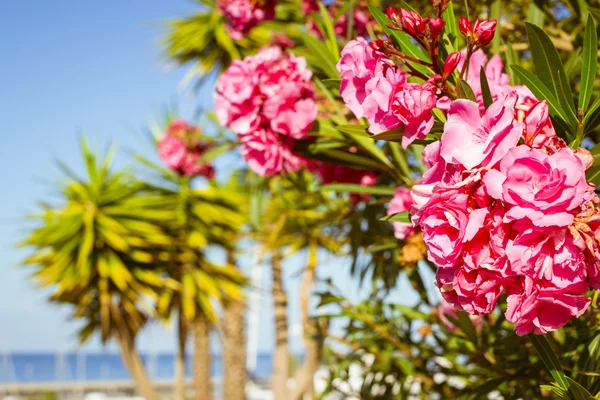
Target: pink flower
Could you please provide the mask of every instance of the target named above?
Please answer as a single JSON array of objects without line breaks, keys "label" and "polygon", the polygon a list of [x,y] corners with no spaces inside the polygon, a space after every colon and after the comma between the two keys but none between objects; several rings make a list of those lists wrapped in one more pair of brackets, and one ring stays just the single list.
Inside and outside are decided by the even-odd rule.
[{"label": "pink flower", "polygon": [[502,201],[511,206],[506,216],[510,220],[517,220],[527,218],[537,227],[552,226],[566,226],[572,223],[574,218],[572,211],[581,205],[586,198],[586,194],[588,187],[585,176],[585,167],[580,159],[575,156],[572,149],[565,148],[549,156],[540,150],[532,149],[526,146],[519,146],[510,150],[500,163],[499,170],[489,170],[483,178],[487,192],[494,198]]},{"label": "pink flower", "polygon": [[397,92],[392,101],[392,112],[397,116],[399,121],[404,125],[404,132],[401,145],[405,148],[417,138],[424,139],[434,125],[434,119],[431,113],[432,109],[436,107],[436,97],[431,91],[425,90],[422,86],[413,84],[406,84],[401,90]]},{"label": "pink flower", "polygon": [[216,112],[221,124],[228,127],[242,139],[242,152],[251,169],[261,175],[272,175],[282,172],[296,171],[304,164],[299,157],[292,154],[295,140],[304,138],[311,127],[317,116],[314,88],[311,80],[312,74],[306,65],[306,59],[285,52],[279,47],[268,47],[260,50],[257,55],[234,61],[225,73],[220,78],[216,88],[215,103]]},{"label": "pink flower", "polygon": [[386,57],[381,53],[375,52],[364,38],[360,37],[355,40],[348,42],[342,51],[340,60],[337,65],[341,78],[340,93],[347,107],[355,114],[356,118],[363,118],[365,114],[363,107],[365,101],[373,92],[380,80],[384,88],[378,89],[386,92],[382,101],[388,102],[394,87],[403,84],[406,80],[405,75]]},{"label": "pink flower", "polygon": [[213,179],[215,171],[209,162],[200,162],[199,160],[203,153],[210,148],[210,144],[204,144],[200,142],[200,132],[198,128],[187,124],[185,121],[178,120],[171,123],[167,132],[158,143],[158,151],[161,158],[166,165],[180,175],[185,176],[204,176],[209,179]]},{"label": "pink flower", "polygon": [[508,321],[515,323],[515,328],[517,335],[522,336],[532,332],[536,334],[544,334],[558,329],[565,325],[569,320],[580,317],[590,304],[590,298],[580,294],[587,290],[588,284],[584,282],[561,288],[545,285],[539,285],[531,278],[526,276],[522,284],[511,290],[507,300],[508,307],[505,315]]},{"label": "pink flower", "polygon": [[[390,215],[410,210],[413,204],[413,201],[410,190],[406,188],[398,188],[395,192],[393,198],[390,202],[386,215]],[[393,222],[394,231],[397,239],[403,240],[415,233],[416,229],[411,223]]]},{"label": "pink flower", "polygon": [[552,138],[557,137],[549,117],[549,109],[546,100],[536,103],[527,110],[524,120],[525,126],[523,137],[525,144],[534,148],[539,148],[545,146]]},{"label": "pink flower", "polygon": [[510,95],[493,103],[481,119],[478,105],[471,101],[460,99],[453,102],[448,113],[448,118],[444,128],[444,133],[441,140],[441,149],[440,153],[446,162],[460,164],[467,169],[492,166],[505,156],[509,150],[517,144],[523,130],[522,125],[513,121],[514,117],[514,107],[516,99],[516,95]]},{"label": "pink flower", "polygon": [[574,283],[583,282],[587,279],[587,262],[584,251],[585,243],[576,244],[572,235],[568,228],[550,228],[542,229],[535,227],[527,220],[522,220],[515,224],[515,229],[519,232],[515,238],[509,241],[506,250],[507,257],[510,261],[512,270],[519,275],[526,275],[537,281],[549,281],[556,287],[565,287]]},{"label": "pink flower", "polygon": [[297,138],[303,138],[316,118],[317,108],[314,99],[314,88],[311,81],[312,74],[306,65],[306,59],[283,52],[279,47],[268,47],[260,50],[256,56],[247,57],[243,60],[235,60],[219,80],[216,90],[215,106],[220,122],[238,134],[250,133],[260,126],[268,126],[275,132]]},{"label": "pink flower", "polygon": [[239,40],[255,26],[264,20],[272,20],[275,16],[275,7],[278,1],[272,0],[267,0],[260,2],[248,0],[217,0],[217,6],[221,12],[225,16],[228,33],[235,39]]},{"label": "pink flower", "polygon": [[436,275],[436,284],[439,288],[445,300],[455,308],[466,312],[472,315],[490,314],[496,306],[497,300],[504,291],[506,283],[508,279],[503,277],[496,271],[484,269],[470,271],[460,268],[439,268]]},{"label": "pink flower", "polygon": [[277,175],[283,172],[295,172],[304,166],[304,160],[293,153],[293,139],[279,137],[271,131],[263,129],[259,129],[252,133],[241,135],[242,144],[241,149],[241,154],[246,161],[250,169],[260,176],[272,176]]},{"label": "pink flower", "polygon": [[429,260],[433,262],[440,268],[454,266],[461,252],[462,243],[466,232],[469,220],[468,211],[468,204],[469,196],[465,191],[457,190],[446,190],[444,191],[434,192],[427,204],[413,215],[412,220],[414,224],[419,226],[423,232],[423,239],[427,246]]}]

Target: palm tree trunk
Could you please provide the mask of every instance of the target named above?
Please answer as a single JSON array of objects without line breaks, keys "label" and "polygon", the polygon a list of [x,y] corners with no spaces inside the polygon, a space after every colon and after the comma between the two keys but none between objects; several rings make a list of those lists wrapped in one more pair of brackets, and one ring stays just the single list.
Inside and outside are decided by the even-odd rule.
[{"label": "palm tree trunk", "polygon": [[174,400],[185,400],[185,374],[186,376],[185,365],[186,346],[187,338],[187,328],[185,319],[180,309],[178,316],[178,344],[175,362],[175,379],[173,396]]},{"label": "palm tree trunk", "polygon": [[[222,329],[222,334],[224,373],[224,379],[223,383],[224,391],[224,399],[231,400],[246,400],[246,395],[245,388],[247,380],[246,365],[246,347],[245,324],[245,314],[246,304],[244,300],[238,301],[231,301],[224,304],[222,321],[221,325]],[[235,257],[232,251],[228,251],[227,256],[229,265],[236,265]]]},{"label": "palm tree trunk", "polygon": [[282,276],[282,256],[280,250],[276,249],[272,251],[271,261],[272,273],[272,292],[274,313],[275,325],[275,336],[276,340],[273,361],[272,388],[275,399],[288,399],[287,381],[289,377],[289,365],[288,334],[287,309],[287,295],[284,290]]},{"label": "palm tree trunk", "polygon": [[303,329],[304,343],[306,352],[304,361],[302,365],[295,375],[295,388],[291,400],[302,400],[305,394],[309,395],[311,399],[317,399],[316,395],[314,391],[314,377],[320,365],[324,336],[317,320],[311,319],[309,314],[311,290],[316,276],[315,272],[317,263],[317,244],[309,241],[308,260],[300,290],[300,307]]},{"label": "palm tree trunk", "polygon": [[135,348],[135,344],[134,340],[130,335],[126,333],[124,329],[121,329],[116,338],[119,345],[122,358],[131,375],[134,380],[137,390],[142,397],[147,400],[158,400],[159,396],[152,383]]},{"label": "palm tree trunk", "polygon": [[211,378],[211,362],[210,337],[210,324],[204,316],[198,316],[194,323],[194,376],[195,400],[213,400],[213,390]]}]

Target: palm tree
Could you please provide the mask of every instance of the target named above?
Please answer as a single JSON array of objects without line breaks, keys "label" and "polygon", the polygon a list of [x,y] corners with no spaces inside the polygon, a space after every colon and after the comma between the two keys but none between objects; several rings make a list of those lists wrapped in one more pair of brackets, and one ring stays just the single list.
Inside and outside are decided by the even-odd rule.
[{"label": "palm tree", "polygon": [[165,272],[172,280],[179,283],[179,291],[167,288],[158,295],[157,312],[164,320],[176,316],[177,334],[176,379],[174,390],[174,399],[179,400],[184,399],[184,388],[186,343],[191,331],[195,333],[194,375],[196,400],[212,400],[212,391],[210,371],[210,357],[209,334],[218,319],[213,302],[239,302],[243,300],[243,287],[246,278],[231,264],[219,265],[210,262],[206,256],[208,245],[215,244],[223,247],[232,248],[230,232],[238,232],[245,219],[240,212],[242,198],[233,196],[226,190],[221,190],[213,184],[199,190],[192,185],[193,178],[182,176],[172,170],[155,165],[149,161],[138,157],[145,164],[157,172],[146,188],[163,200],[169,209],[174,210],[174,218],[164,224],[164,228],[174,240],[170,249],[170,266]]},{"label": "palm tree", "polygon": [[119,345],[122,357],[132,376],[139,392],[145,399],[156,400],[158,396],[136,350],[135,338],[152,313],[151,301],[155,296],[156,290],[169,286],[176,288],[176,283],[168,279],[159,279],[157,272],[160,264],[161,248],[170,242],[159,225],[170,219],[172,214],[163,207],[162,200],[150,194],[128,174],[110,170],[112,152],[100,159],[89,150],[83,138],[81,144],[87,175],[83,180],[61,163],[68,180],[61,186],[59,202],[42,204],[42,213],[33,217],[38,223],[21,245],[34,248],[33,254],[24,263],[36,266],[34,276],[41,286],[53,288],[50,301],[70,305],[73,309],[72,318],[86,321],[78,336],[83,344],[93,333],[99,332],[104,343],[113,338]]},{"label": "palm tree", "polygon": [[[318,320],[310,317],[310,298],[316,278],[317,258],[317,249],[323,249],[335,254],[340,254],[347,237],[337,230],[336,226],[341,223],[347,210],[347,202],[327,197],[314,187],[314,181],[307,171],[286,177],[272,178],[269,183],[270,196],[265,200],[261,224],[255,234],[257,239],[263,243],[266,251],[270,251],[273,281],[272,290],[276,335],[272,383],[275,398],[299,400],[306,394],[314,397],[313,378],[320,365],[323,345],[327,327]],[[299,293],[301,318],[306,353],[304,362],[295,375],[296,387],[290,392],[286,384],[289,377],[290,356],[288,346],[287,295],[283,288],[282,265],[283,257],[288,257],[298,252],[304,252],[308,256]]]}]

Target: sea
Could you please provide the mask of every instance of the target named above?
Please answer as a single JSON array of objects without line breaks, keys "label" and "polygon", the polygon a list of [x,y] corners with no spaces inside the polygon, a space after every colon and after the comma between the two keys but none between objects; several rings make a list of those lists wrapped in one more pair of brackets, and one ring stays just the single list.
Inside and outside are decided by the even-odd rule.
[{"label": "sea", "polygon": [[[49,354],[37,353],[33,354],[23,353],[6,353],[0,355],[0,383],[64,382],[75,381],[129,380],[130,376],[119,354],[105,353],[69,353]],[[174,354],[141,354],[145,366],[152,379],[162,379],[166,380],[174,378]],[[252,378],[258,380],[267,379],[271,374],[271,364],[272,358],[270,354],[259,354],[257,358],[256,369],[250,373]],[[222,361],[219,355],[213,355],[212,360],[212,375],[216,378],[221,377]],[[186,359],[187,371],[192,371],[191,355]]]}]

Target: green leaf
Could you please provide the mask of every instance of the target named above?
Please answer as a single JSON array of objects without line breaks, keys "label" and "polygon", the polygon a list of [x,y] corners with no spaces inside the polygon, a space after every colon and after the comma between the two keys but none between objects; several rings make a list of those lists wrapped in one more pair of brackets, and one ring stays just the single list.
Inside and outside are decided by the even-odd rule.
[{"label": "green leaf", "polygon": [[526,85],[538,99],[547,101],[550,107],[550,114],[558,117],[565,122],[566,118],[566,115],[561,105],[549,88],[545,86],[541,80],[537,76],[518,65],[512,65],[511,67],[519,77],[522,83]]},{"label": "green leaf", "polygon": [[326,38],[326,44],[330,51],[336,58],[339,57],[340,51],[338,46],[337,37],[334,31],[334,28],[331,16],[321,1],[318,4],[322,21],[326,32],[324,32]]},{"label": "green leaf", "polygon": [[388,215],[382,218],[380,218],[380,221],[395,222],[412,223],[410,213],[407,211],[403,212]]},{"label": "green leaf", "polygon": [[586,171],[586,177],[587,181],[597,186],[600,186],[600,166],[593,166]]},{"label": "green leaf", "polygon": [[600,166],[600,144],[598,144],[593,147],[593,148],[589,150],[591,154],[594,159],[593,164],[593,166]]},{"label": "green leaf", "polygon": [[593,400],[594,396],[586,389],[577,382],[567,376],[566,379],[568,382],[570,391],[574,398],[574,400]]},{"label": "green leaf", "polygon": [[393,188],[373,186],[365,186],[357,184],[333,183],[320,186],[322,191],[331,191],[345,193],[362,193],[376,195],[380,195],[393,196],[395,189]]},{"label": "green leaf", "polygon": [[361,125],[343,125],[336,128],[346,134],[359,146],[369,153],[374,157],[389,167],[393,166],[381,148],[377,146],[377,144],[373,138],[369,137],[365,127]]},{"label": "green leaf", "polygon": [[561,59],[552,41],[544,31],[537,26],[530,23],[526,23],[527,36],[530,44],[532,57],[537,75],[542,83],[552,91],[554,95],[561,105],[566,115],[566,119],[571,129],[571,133],[575,132],[577,124],[576,112],[570,87]]},{"label": "green leaf", "polygon": [[325,72],[329,79],[340,79],[339,73],[336,67],[337,60],[336,57],[340,55],[334,56],[328,48],[324,44],[308,34],[302,34],[301,37],[311,55],[319,62],[318,66]]},{"label": "green leaf", "polygon": [[593,17],[589,14],[586,26],[584,37],[582,70],[580,84],[579,110],[586,110],[591,98],[596,76],[597,68],[598,39],[597,35],[596,26]]},{"label": "green leaf", "polygon": [[223,154],[232,149],[232,144],[230,143],[223,143],[210,149],[203,154],[198,161],[200,162],[204,162],[211,161]]},{"label": "green leaf", "polygon": [[498,24],[496,33],[493,38],[492,43],[492,54],[500,54],[501,34],[500,30],[502,17],[501,19],[502,0],[495,0],[490,8],[490,19],[496,20]]},{"label": "green leaf", "polygon": [[454,52],[458,47],[458,26],[453,7],[453,2],[449,0],[447,8],[442,15],[442,19],[446,22],[445,27],[445,31],[449,38],[452,45]]},{"label": "green leaf", "polygon": [[459,98],[467,99],[476,102],[476,97],[472,89],[468,83],[465,80],[461,79],[459,81]]},{"label": "green leaf", "polygon": [[544,18],[545,17],[543,12],[536,4],[532,2],[529,7],[527,21],[532,24],[542,27],[543,26]]},{"label": "green leaf", "polygon": [[490,106],[493,102],[493,100],[488,81],[485,72],[485,70],[482,65],[480,72],[480,82],[484,104],[486,109],[490,107]]},{"label": "green leaf", "polygon": [[392,307],[397,310],[401,313],[406,317],[410,319],[416,320],[427,321],[429,320],[429,316],[427,314],[422,312],[412,307],[404,305],[396,304]]},{"label": "green leaf", "polygon": [[564,389],[568,389],[569,385],[559,360],[554,353],[545,336],[531,333],[527,335],[536,350],[540,358],[559,386]]},{"label": "green leaf", "polygon": [[[507,46],[506,57],[507,65],[511,66],[514,65],[518,65],[519,61],[518,56],[516,52],[510,43],[507,43],[506,46]],[[513,68],[508,68],[507,72],[510,77],[510,84],[514,86],[518,84],[518,78]]]}]

